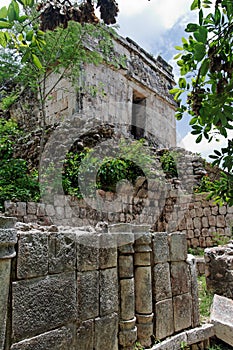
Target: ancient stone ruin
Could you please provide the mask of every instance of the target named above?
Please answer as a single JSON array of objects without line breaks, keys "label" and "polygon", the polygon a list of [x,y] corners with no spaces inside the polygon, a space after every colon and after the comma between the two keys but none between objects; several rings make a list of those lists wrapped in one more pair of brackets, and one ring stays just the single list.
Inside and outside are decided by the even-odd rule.
[{"label": "ancient stone ruin", "polygon": [[[176,147],[176,134],[174,112],[176,107],[169,91],[174,83],[171,68],[161,57],[155,59],[129,39],[118,38],[115,43],[115,52],[125,58],[126,65],[118,69],[106,65],[82,67],[79,91],[75,90],[68,81],[61,81],[51,95],[46,107],[47,123],[46,144],[41,157],[40,169],[43,176],[52,162],[55,166],[47,178],[48,185],[40,202],[5,202],[5,216],[0,218],[0,275],[1,285],[0,308],[0,350],[134,350],[137,342],[146,348],[156,350],[178,350],[187,346],[194,350],[207,348],[211,337],[215,335],[231,344],[219,330],[219,315],[215,311],[212,323],[200,325],[196,262],[192,255],[187,254],[187,248],[212,247],[216,233],[224,239],[230,238],[233,215],[232,208],[226,205],[221,207],[206,199],[205,194],[197,195],[193,193],[193,188],[204,174],[203,163],[200,157]],[[151,177],[141,176],[134,186],[126,181],[120,184],[116,193],[97,191],[94,199],[84,198],[80,200],[64,195],[61,183],[62,162],[70,148],[90,145],[103,153],[110,155],[121,135],[132,140],[143,137],[157,155],[163,149],[176,150],[178,159],[178,178],[167,179],[161,169],[159,158],[155,160],[156,175]],[[39,165],[40,116],[35,108],[32,115],[22,117],[18,108],[11,111],[31,134],[19,141],[15,153],[30,161],[32,166]],[[232,278],[230,254],[221,265]],[[57,188],[50,186],[58,174]],[[207,263],[215,264],[214,260],[206,258]],[[49,90],[51,81],[46,83]]]}]

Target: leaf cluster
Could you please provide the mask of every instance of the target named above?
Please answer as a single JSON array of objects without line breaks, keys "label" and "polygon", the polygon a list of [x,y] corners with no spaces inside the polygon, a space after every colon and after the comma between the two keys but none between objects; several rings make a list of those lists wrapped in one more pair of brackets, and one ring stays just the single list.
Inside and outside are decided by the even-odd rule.
[{"label": "leaf cluster", "polygon": [[[191,133],[196,136],[196,142],[199,143],[205,138],[210,142],[219,135],[229,139],[229,131],[233,129],[233,53],[232,49],[233,45],[233,2],[230,0],[194,0],[191,6],[191,10],[198,10],[198,23],[189,23],[186,28],[186,32],[190,35],[188,38],[182,38],[182,45],[175,48],[181,52],[175,58],[180,69],[180,76],[178,82],[178,86],[170,91],[173,95],[178,104],[176,116],[179,121],[185,114],[191,117],[189,123],[192,129]],[[232,147],[226,147],[219,151],[215,151],[215,154],[210,158],[214,159],[214,164],[220,165],[230,172],[232,169]],[[229,140],[229,144],[233,141]]]}]

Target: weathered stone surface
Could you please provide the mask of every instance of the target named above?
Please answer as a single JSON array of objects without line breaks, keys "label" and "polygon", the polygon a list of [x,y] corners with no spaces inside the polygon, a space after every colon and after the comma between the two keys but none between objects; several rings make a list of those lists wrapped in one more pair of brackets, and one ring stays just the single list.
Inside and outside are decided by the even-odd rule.
[{"label": "weathered stone surface", "polygon": [[151,271],[151,267],[136,267],[135,272],[135,286],[136,300],[135,304],[137,313],[146,314],[151,314],[152,312],[152,290]]},{"label": "weathered stone surface", "polygon": [[35,232],[31,231],[26,233],[20,233],[18,244],[17,272],[17,277],[20,279],[25,278],[23,279],[47,275],[48,271],[48,237],[47,233],[38,231]]},{"label": "weathered stone surface", "polygon": [[75,233],[70,233],[56,232],[54,233],[50,233],[48,242],[49,244],[49,273],[59,273],[75,269],[76,263],[76,242]]},{"label": "weathered stone surface", "polygon": [[171,261],[175,261],[186,260],[187,256],[187,242],[186,235],[185,233],[175,232],[177,233],[173,233],[169,234],[170,252],[170,257]]},{"label": "weathered stone surface", "polygon": [[189,272],[188,265],[186,262],[180,261],[182,262],[175,262],[171,263],[171,278],[172,294],[174,295],[178,295],[182,294],[187,293],[189,292],[190,284],[190,276]]},{"label": "weathered stone surface", "polygon": [[116,313],[103,317],[95,319],[95,332],[94,349],[97,350],[118,350],[118,339],[117,335],[118,331],[118,317]]},{"label": "weathered stone surface", "polygon": [[190,327],[192,323],[192,299],[190,294],[182,294],[184,295],[179,295],[174,297],[173,299],[174,317],[174,324],[175,332],[177,332]]},{"label": "weathered stone surface", "polygon": [[210,318],[211,323],[213,323],[216,336],[228,344],[232,346],[233,346],[233,336],[232,338],[233,330],[233,322],[232,318],[233,312],[233,300],[227,298],[216,294],[214,296],[211,313]]},{"label": "weathered stone surface", "polygon": [[99,271],[86,271],[81,273],[78,273],[77,282],[78,283],[77,288],[78,317],[82,320],[86,320],[97,317],[99,314]]},{"label": "weathered stone surface", "polygon": [[87,320],[89,321],[85,321],[78,327],[77,332],[77,340],[76,349],[79,350],[90,350],[94,348],[94,321],[92,320]]},{"label": "weathered stone surface", "polygon": [[121,278],[126,278],[133,277],[134,275],[134,274],[133,255],[120,255],[118,260],[119,276]]},{"label": "weathered stone surface", "polygon": [[116,267],[117,265],[117,237],[113,234],[101,234],[99,238],[99,265],[101,269],[111,268],[112,267]]},{"label": "weathered stone surface", "polygon": [[72,349],[73,336],[72,331],[73,330],[63,327],[58,329],[50,331],[20,342],[13,344],[10,349],[13,350],[43,350],[47,349],[52,350],[68,350]]},{"label": "weathered stone surface", "polygon": [[214,326],[211,324],[203,324],[202,326],[191,329],[186,332],[187,336],[187,344],[189,345],[197,343],[208,339],[214,336]]},{"label": "weathered stone surface", "polygon": [[197,271],[196,260],[194,256],[190,254],[188,254],[187,263],[189,267],[190,290],[192,298],[192,327],[197,327],[200,323],[199,303],[198,285],[198,281],[197,277],[198,275]]},{"label": "weathered stone surface", "polygon": [[120,300],[121,298],[120,311],[121,319],[124,320],[128,320],[133,319],[134,315],[135,303],[134,282],[134,278],[130,278],[132,279],[124,279],[120,281]]},{"label": "weathered stone surface", "polygon": [[155,312],[156,318],[155,322],[156,326],[155,331],[155,335],[156,339],[163,339],[169,336],[174,333],[174,327],[173,310],[173,306],[172,299],[166,299],[168,300],[163,300],[156,303],[155,308]]},{"label": "weathered stone surface", "polygon": [[172,295],[171,287],[170,270],[169,263],[159,263],[154,266],[153,271],[153,298],[157,301],[170,298]]},{"label": "weathered stone surface", "polygon": [[137,334],[139,343],[143,346],[147,348],[151,346],[152,344],[152,337],[154,332],[153,329],[153,312],[152,314],[146,315],[138,314],[136,315],[137,321],[136,326],[137,324]]},{"label": "weathered stone surface", "polygon": [[97,234],[95,233],[85,232],[79,231],[81,232],[78,232],[76,237],[77,241],[77,267],[78,271],[95,270],[99,267],[99,238]]},{"label": "weathered stone surface", "polygon": [[178,334],[160,343],[153,346],[151,350],[180,350],[182,342],[185,344],[186,342],[187,344],[187,337],[185,332]]},{"label": "weathered stone surface", "polygon": [[1,288],[0,299],[0,349],[2,350],[4,349],[5,337],[6,328],[7,314],[8,302],[8,298],[10,283],[11,263],[11,259],[3,259],[5,260],[0,259],[0,284]]},{"label": "weathered stone surface", "polygon": [[117,269],[115,268],[111,268],[113,269],[108,269],[100,271],[100,315],[102,316],[107,315],[115,311],[118,311],[118,280]]},{"label": "weathered stone surface", "polygon": [[69,273],[40,279],[34,279],[16,282],[13,282],[12,324],[13,339],[16,341],[50,330],[75,319],[76,315],[76,299],[75,276],[73,273]]}]

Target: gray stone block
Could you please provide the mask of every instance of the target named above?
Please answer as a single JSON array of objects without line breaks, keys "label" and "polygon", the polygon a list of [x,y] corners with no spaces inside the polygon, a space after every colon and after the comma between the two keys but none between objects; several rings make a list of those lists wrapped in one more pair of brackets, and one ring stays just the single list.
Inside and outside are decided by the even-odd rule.
[{"label": "gray stone block", "polygon": [[99,314],[99,271],[86,271],[78,274],[77,281],[77,293],[78,315],[79,320],[86,320],[97,317]]},{"label": "gray stone block", "polygon": [[49,234],[49,238],[48,242],[49,246],[49,273],[59,273],[75,269],[76,263],[76,258],[77,254],[76,249],[76,238],[74,233],[68,233],[57,232]]},{"label": "gray stone block", "polygon": [[131,279],[124,279],[120,281],[120,291],[121,305],[120,309],[121,315],[121,319],[124,320],[130,320],[134,318],[135,314],[134,310],[135,306],[135,301],[134,284],[134,280],[133,278]]},{"label": "gray stone block", "polygon": [[152,246],[154,263],[165,262],[169,261],[170,259],[170,255],[168,241],[168,234],[165,232],[158,232],[153,235],[152,242]]},{"label": "gray stone block", "polygon": [[106,315],[118,310],[118,276],[116,267],[111,269],[108,269],[100,271],[100,316]]},{"label": "gray stone block", "polygon": [[37,334],[46,332],[60,326],[72,321],[76,319],[76,292],[75,273],[67,273],[44,278],[13,282],[12,289],[12,333],[14,341],[18,341],[33,336]]},{"label": "gray stone block", "polygon": [[84,232],[81,231],[76,234],[77,244],[77,267],[78,271],[83,271],[94,270],[98,269],[99,265],[99,237],[96,233]]},{"label": "gray stone block", "polygon": [[172,294],[171,285],[170,272],[170,268],[169,263],[159,263],[154,266],[153,271],[153,298],[157,301],[158,301],[166,299],[171,298]]},{"label": "gray stone block", "polygon": [[100,269],[104,269],[114,267],[118,266],[117,265],[117,239],[115,235],[113,234],[101,234],[99,238],[99,263]]},{"label": "gray stone block", "polygon": [[175,262],[171,263],[171,278],[172,294],[174,295],[178,295],[188,293],[190,289],[190,275],[188,265],[186,262],[180,261],[182,262]]},{"label": "gray stone block", "polygon": [[95,334],[94,349],[97,350],[118,350],[118,336],[117,338],[118,330],[118,315],[115,313],[112,314],[104,317],[98,318],[95,319]]},{"label": "gray stone block", "polygon": [[192,323],[192,299],[190,294],[182,294],[184,295],[180,295],[173,298],[174,319],[174,324],[175,332],[177,332],[186,329],[190,327]]},{"label": "gray stone block", "polygon": [[81,323],[77,330],[77,340],[76,349],[79,350],[93,350],[94,346],[94,322],[93,320],[89,320]]},{"label": "gray stone block", "polygon": [[203,324],[202,326],[191,329],[186,332],[187,336],[187,344],[189,345],[197,343],[208,339],[214,336],[214,326],[211,324]]},{"label": "gray stone block", "polygon": [[14,344],[11,346],[10,350],[45,350],[49,349],[50,350],[71,350],[72,348],[72,330],[64,327],[45,333],[39,335],[22,341]]},{"label": "gray stone block", "polygon": [[156,303],[155,308],[155,312],[156,318],[155,323],[156,321],[155,335],[156,339],[163,339],[170,335],[174,333],[173,309],[173,306],[172,299],[168,299],[166,300],[160,301]]},{"label": "gray stone block", "polygon": [[119,277],[122,278],[126,278],[133,277],[134,275],[133,257],[133,255],[120,255],[118,259],[119,273]]},{"label": "gray stone block", "polygon": [[214,324],[215,334],[217,337],[225,342],[230,345],[233,346],[233,336],[232,338],[233,330],[233,322],[232,318],[233,312],[233,300],[227,298],[216,294],[214,296],[211,313],[210,317],[210,321]]},{"label": "gray stone block", "polygon": [[187,337],[185,332],[178,334],[170,338],[165,340],[162,342],[158,344],[153,346],[151,350],[180,350],[182,342],[185,343],[187,343]]},{"label": "gray stone block", "polygon": [[175,233],[173,233],[169,234],[170,253],[170,257],[171,261],[175,261],[186,260],[187,258],[187,240],[186,235],[185,233],[177,232]]},{"label": "gray stone block", "polygon": [[23,279],[42,276],[46,275],[48,272],[48,237],[46,232],[37,231],[35,232],[20,233],[18,244],[17,269],[17,276],[19,279]]}]

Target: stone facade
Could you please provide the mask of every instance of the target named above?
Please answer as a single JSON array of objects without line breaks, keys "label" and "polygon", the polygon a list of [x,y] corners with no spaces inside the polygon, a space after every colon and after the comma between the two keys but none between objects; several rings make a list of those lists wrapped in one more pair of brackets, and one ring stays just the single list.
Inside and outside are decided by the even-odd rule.
[{"label": "stone facade", "polygon": [[[100,227],[72,228],[42,227],[35,224],[27,225],[19,222],[16,226],[17,232],[17,254],[13,261],[10,293],[11,307],[8,312],[8,330],[3,338],[5,345],[4,350],[48,349],[55,350],[59,349],[68,350],[76,349],[101,350],[133,349],[136,341],[147,347],[153,346],[153,338],[162,340],[177,333],[199,326],[197,289],[193,284],[196,279],[196,269],[192,267],[194,260],[191,256],[187,256],[187,248],[185,235],[181,233],[149,233],[149,227],[141,225],[121,224]],[[194,343],[203,340],[198,338]]]}]

